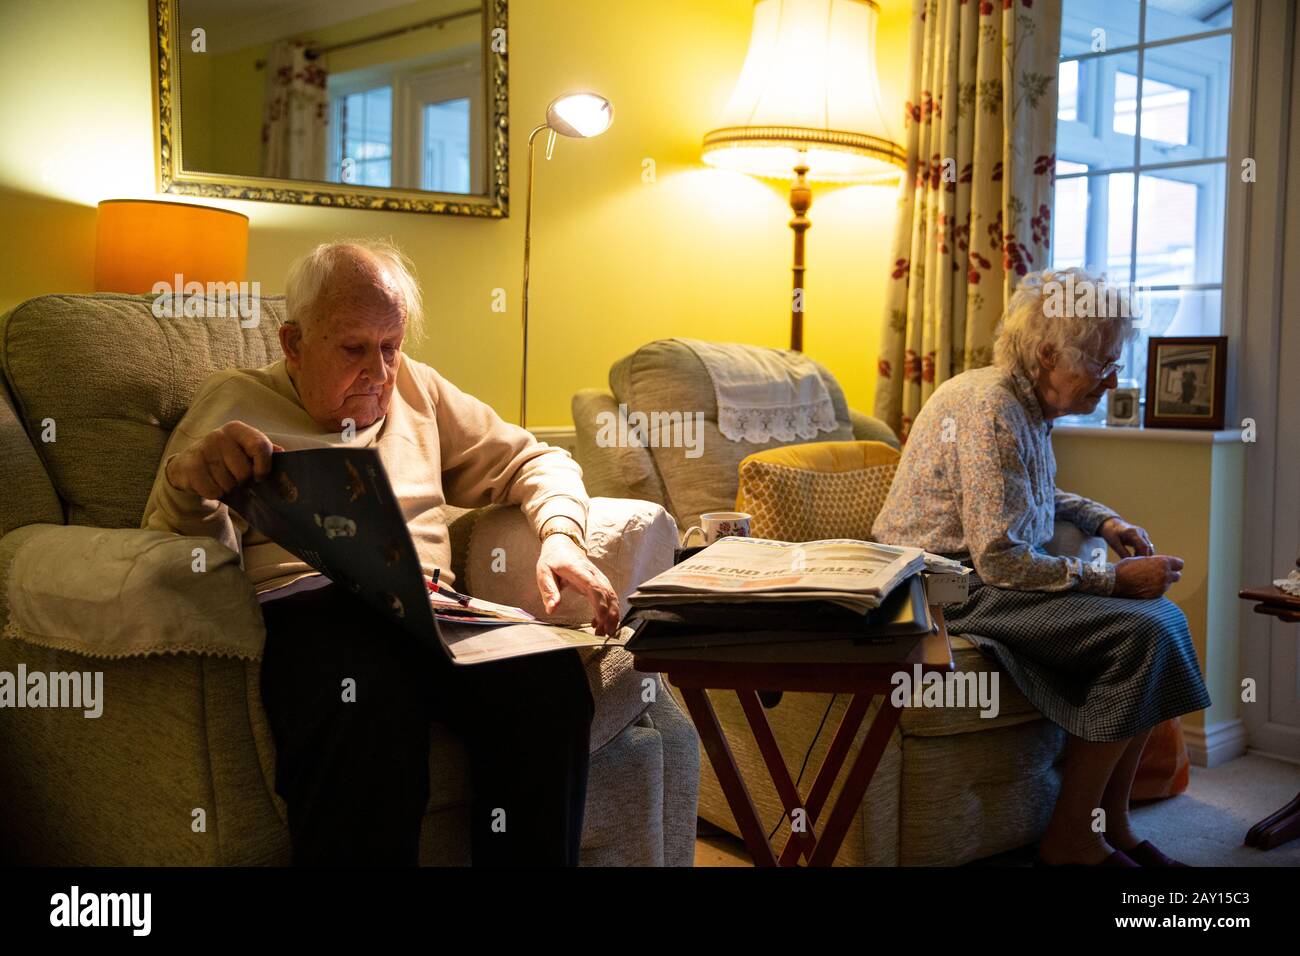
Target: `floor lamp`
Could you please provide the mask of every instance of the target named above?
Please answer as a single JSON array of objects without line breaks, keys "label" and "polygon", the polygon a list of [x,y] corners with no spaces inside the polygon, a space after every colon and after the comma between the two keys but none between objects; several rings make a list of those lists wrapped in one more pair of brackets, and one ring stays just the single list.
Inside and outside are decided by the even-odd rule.
[{"label": "floor lamp", "polygon": [[566,94],[556,99],[548,106],[546,122],[533,129],[528,138],[528,170],[525,215],[525,231],[523,269],[522,328],[522,357],[520,415],[520,426],[526,428],[529,325],[529,296],[532,207],[535,138],[543,131],[548,131],[546,158],[551,159],[557,134],[575,138],[591,138],[605,132],[613,121],[613,106],[607,98],[591,92],[576,92]]},{"label": "floor lamp", "polygon": [[803,350],[804,316],[805,234],[812,224],[807,216],[812,200],[810,181],[896,183],[906,162],[906,152],[892,139],[881,108],[875,56],[877,5],[873,0],[758,0],[754,5],[752,34],[744,65],[719,127],[704,137],[703,158],[707,164],[766,178],[793,179],[790,196],[794,250],[791,307],[791,349]]}]

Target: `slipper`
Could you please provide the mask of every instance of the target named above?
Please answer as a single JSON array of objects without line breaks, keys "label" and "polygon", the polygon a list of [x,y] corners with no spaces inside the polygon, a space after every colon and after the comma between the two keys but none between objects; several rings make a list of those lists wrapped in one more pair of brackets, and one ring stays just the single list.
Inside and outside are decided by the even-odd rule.
[{"label": "slipper", "polygon": [[1144,840],[1127,851],[1130,857],[1144,867],[1187,867],[1188,865],[1167,856],[1151,843]]},{"label": "slipper", "polygon": [[1045,862],[1039,856],[1035,855],[1033,866],[1048,868],[1065,868],[1111,866],[1134,868],[1140,868],[1142,864],[1137,862],[1123,851],[1115,850],[1104,860],[1095,864],[1050,864]]}]

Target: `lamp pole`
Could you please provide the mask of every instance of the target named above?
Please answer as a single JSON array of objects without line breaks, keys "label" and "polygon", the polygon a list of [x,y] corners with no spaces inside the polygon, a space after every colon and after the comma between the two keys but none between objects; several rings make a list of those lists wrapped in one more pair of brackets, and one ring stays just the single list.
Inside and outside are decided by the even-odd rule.
[{"label": "lamp pole", "polygon": [[548,124],[541,124],[532,130],[528,138],[528,167],[525,212],[525,236],[524,240],[522,312],[522,360],[520,406],[520,426],[526,428],[529,326],[529,295],[531,239],[532,199],[533,190],[535,139],[539,132],[549,129]]},{"label": "lamp pole", "polygon": [[806,178],[809,168],[805,157],[801,157],[794,169],[796,178],[791,188],[790,203],[794,215],[789,224],[794,233],[793,284],[791,308],[791,350],[803,351],[803,341],[805,294],[804,283],[805,261],[805,234],[812,222],[806,215],[812,203],[812,190]]}]

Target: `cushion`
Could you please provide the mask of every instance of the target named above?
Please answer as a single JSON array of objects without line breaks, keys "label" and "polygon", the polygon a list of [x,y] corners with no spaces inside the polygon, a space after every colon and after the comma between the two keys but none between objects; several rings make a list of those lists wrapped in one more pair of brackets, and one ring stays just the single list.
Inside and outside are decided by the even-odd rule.
[{"label": "cushion", "polygon": [[43,295],[11,310],[0,333],[0,362],[28,436],[40,436],[45,419],[53,420],[56,440],[33,442],[65,508],[67,523],[110,528],[138,528],[167,438],[185,412],[200,383],[213,371],[233,367],[261,367],[282,357],[277,335],[284,313],[283,297],[262,297],[260,319],[256,327],[243,328],[237,315],[221,318],[158,318],[152,314],[153,295]]},{"label": "cushion", "polygon": [[[698,523],[700,513],[732,509],[738,485],[738,465],[749,454],[788,443],[776,439],[766,443],[734,442],[723,436],[717,425],[718,414],[714,386],[702,362],[688,346],[672,340],[661,340],[647,344],[615,364],[610,371],[610,388],[618,402],[627,406],[628,413],[700,415],[703,423],[696,447],[650,447],[650,453],[665,488],[665,504],[684,528]],[[814,362],[828,390],[839,426],[835,431],[820,433],[826,440],[850,440],[855,436],[843,391],[829,371]]]},{"label": "cushion", "polygon": [[833,538],[870,539],[870,528],[888,493],[900,456],[895,449],[879,441],[806,443],[767,450],[747,457],[740,463],[736,510],[752,514],[751,531],[753,536],[786,541],[806,541]]}]

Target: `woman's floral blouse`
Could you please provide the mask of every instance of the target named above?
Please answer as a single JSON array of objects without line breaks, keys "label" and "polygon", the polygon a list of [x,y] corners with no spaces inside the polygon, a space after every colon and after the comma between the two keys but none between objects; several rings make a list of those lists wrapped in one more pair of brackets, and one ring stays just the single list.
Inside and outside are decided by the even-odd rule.
[{"label": "woman's floral blouse", "polygon": [[1054,519],[1068,520],[1091,536],[1106,519],[1118,513],[1092,500],[1056,490],[1050,421],[1045,421],[1031,382],[1020,372],[989,366],[962,373],[943,383],[923,406],[912,427],[891,489],[871,531],[876,540],[970,559],[982,581],[998,587],[1043,591],[1077,590],[1102,594],[1113,592],[1115,565],[1047,554],[1043,549],[1054,535]]}]

